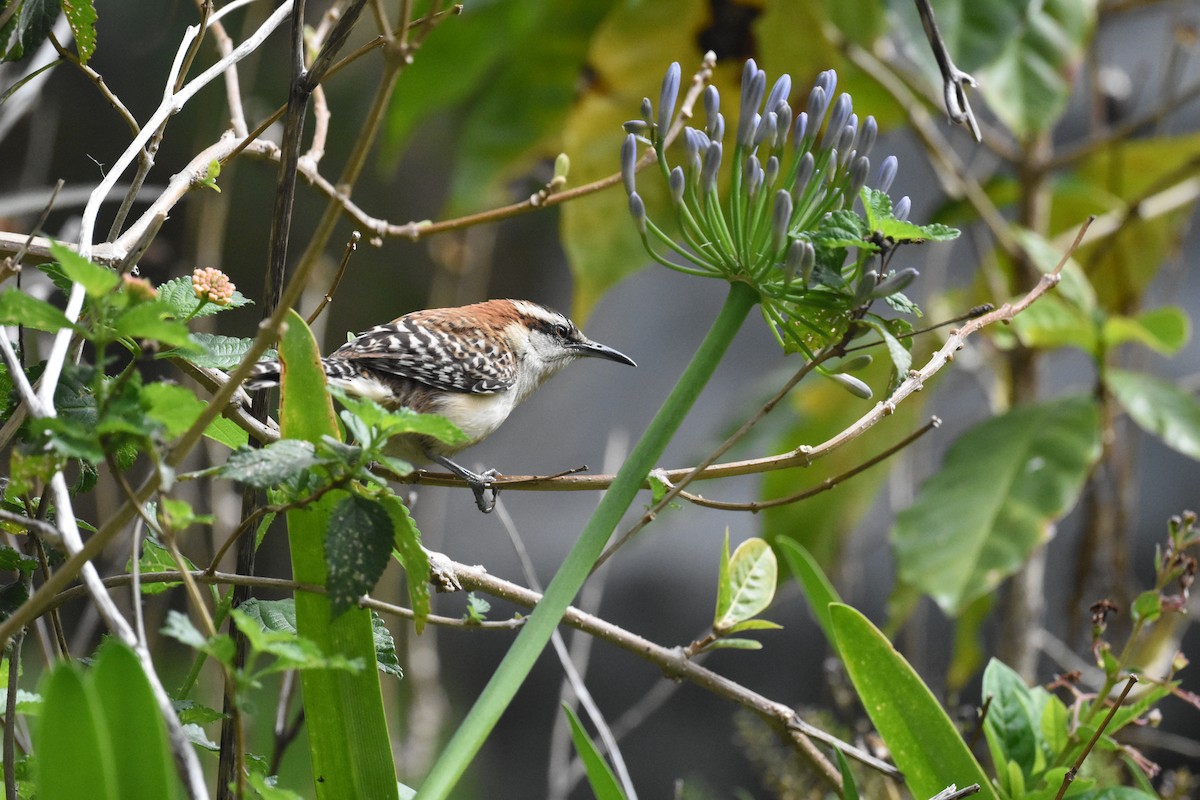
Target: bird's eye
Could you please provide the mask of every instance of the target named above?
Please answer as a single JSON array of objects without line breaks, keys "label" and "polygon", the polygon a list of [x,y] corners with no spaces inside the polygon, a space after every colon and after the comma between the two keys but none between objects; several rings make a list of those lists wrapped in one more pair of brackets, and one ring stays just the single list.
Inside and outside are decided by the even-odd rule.
[{"label": "bird's eye", "polygon": [[554,329],[556,335],[562,338],[566,338],[569,336],[570,330],[568,326],[563,324],[555,324]]}]

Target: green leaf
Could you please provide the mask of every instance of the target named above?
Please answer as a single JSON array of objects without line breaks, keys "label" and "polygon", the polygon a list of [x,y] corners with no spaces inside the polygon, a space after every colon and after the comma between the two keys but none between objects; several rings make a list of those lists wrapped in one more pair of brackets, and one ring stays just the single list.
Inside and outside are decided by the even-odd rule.
[{"label": "green leaf", "polygon": [[201,347],[192,341],[187,326],[182,322],[172,319],[172,309],[167,304],[156,301],[136,304],[120,314],[113,322],[113,327],[117,334],[133,339],[150,339],[184,352],[201,353]]},{"label": "green leaf", "polygon": [[1127,342],[1138,342],[1161,354],[1170,356],[1175,354],[1190,340],[1190,319],[1184,310],[1176,306],[1165,306],[1143,312],[1136,317],[1112,316],[1105,321],[1102,335],[1108,347],[1114,347]]},{"label": "green leaf", "polygon": [[293,791],[278,787],[274,777],[252,771],[247,777],[248,783],[262,800],[303,800],[303,796]]},{"label": "green leaf", "polygon": [[729,561],[728,580],[730,595],[728,606],[723,614],[718,614],[714,621],[713,630],[719,634],[730,631],[735,625],[751,619],[768,607],[773,599],[777,580],[777,563],[773,550],[764,539],[752,538],[744,541],[737,547]]},{"label": "green leaf", "polygon": [[719,620],[727,616],[732,604],[733,589],[730,574],[729,532],[726,528],[719,564],[719,568],[716,607],[714,618],[714,628]]},{"label": "green leaf", "polygon": [[221,476],[239,483],[261,489],[275,487],[295,477],[305,470],[319,463],[315,455],[315,449],[311,442],[295,439],[282,439],[259,448],[242,448],[232,453],[227,461],[218,471]]},{"label": "green leaf", "polygon": [[[162,382],[148,384],[142,388],[142,395],[148,404],[146,415],[163,425],[168,438],[173,438],[183,434],[196,421],[207,406],[189,390],[178,385]],[[226,418],[218,418],[209,425],[205,432],[206,436],[234,450],[248,445],[248,433]]]},{"label": "green leaf", "polygon": [[197,311],[200,302],[195,293],[190,276],[182,276],[167,281],[158,287],[158,300],[167,306],[177,318],[202,318],[248,305],[253,303],[239,291],[235,290],[229,303],[223,306],[210,302],[206,303]]},{"label": "green leaf", "polygon": [[86,65],[96,48],[96,34],[95,25],[98,17],[91,0],[61,0],[62,9],[67,18],[76,42],[77,53],[81,63]]},{"label": "green leaf", "polygon": [[428,555],[421,545],[421,535],[408,509],[400,498],[390,491],[382,494],[377,498],[388,513],[394,534],[393,545],[396,556],[401,563],[407,576],[407,586],[410,605],[414,613],[414,628],[418,634],[422,632],[431,609],[430,596],[430,567]]},{"label": "green leaf", "polygon": [[[167,549],[151,539],[144,539],[142,546],[142,552],[138,562],[140,573],[163,572],[173,572],[178,569],[177,565]],[[167,582],[141,583],[141,594],[151,595],[163,593],[174,587],[181,585],[181,581]],[[126,573],[132,573],[132,562],[128,561],[126,565]]]},{"label": "green leaf", "polygon": [[362,659],[349,659],[339,654],[324,653],[320,647],[309,639],[293,632],[266,629],[260,626],[259,620],[248,615],[239,608],[230,612],[235,625],[244,636],[254,652],[274,656],[275,663],[266,668],[263,672],[277,672],[291,669],[310,670],[339,670],[351,672],[362,672],[364,665]]},{"label": "green leaf", "polygon": [[120,276],[113,270],[90,262],[68,247],[55,242],[50,245],[51,254],[56,258],[65,274],[73,281],[82,285],[90,298],[95,299],[102,298],[116,290],[121,281]]},{"label": "green leaf", "polygon": [[914,797],[930,798],[952,784],[962,787],[978,782],[981,788],[977,796],[983,800],[998,800],[990,780],[973,756],[955,727],[929,689],[909,664],[874,625],[857,610],[842,604],[833,604],[830,614],[832,627],[848,673],[874,726],[882,737]]},{"label": "green leaf", "polygon": [[[1035,786],[1034,778],[1045,766],[1040,743],[1041,709],[1035,707],[1031,692],[1019,675],[998,660],[992,659],[984,670],[982,695],[990,700],[984,724],[984,731],[994,763],[1001,764],[1010,763],[1019,766],[1023,786]],[[1002,786],[1010,796],[1020,796],[1024,792],[1016,792],[1012,785],[1005,785],[1008,774],[1000,771]]]},{"label": "green leaf", "polygon": [[892,533],[900,579],[930,595],[949,615],[957,615],[972,600],[987,593],[1021,566],[1027,556],[1049,536],[1052,524],[1072,507],[1100,450],[1096,405],[1087,397],[1072,397],[1046,403],[1019,407],[984,422],[962,435],[949,450],[940,470],[922,486],[913,505],[898,514]]},{"label": "green leaf", "polygon": [[1145,622],[1152,622],[1160,617],[1162,613],[1162,597],[1159,592],[1152,590],[1147,590],[1138,595],[1131,607],[1132,618],[1134,623]]},{"label": "green leaf", "polygon": [[577,716],[568,704],[564,702],[562,707],[570,725],[572,740],[584,766],[590,788],[597,800],[624,800],[625,796],[616,777],[598,749],[588,736]]},{"label": "green leaf", "polygon": [[73,327],[70,321],[62,311],[50,304],[32,297],[20,290],[13,288],[0,293],[0,324],[9,325],[23,325],[30,328],[54,333],[60,329]]},{"label": "green leaf", "polygon": [[6,26],[0,33],[8,34],[15,30],[15,36],[9,40],[7,35],[0,42],[1,47],[6,40],[12,41],[8,49],[0,54],[0,61],[18,61],[31,54],[45,41],[60,11],[60,0],[25,0],[14,17],[12,26]]},{"label": "green leaf", "polygon": [[91,681],[86,681],[76,661],[64,661],[59,663],[44,680],[40,690],[44,699],[40,722],[36,729],[36,752],[37,796],[42,800],[73,800],[84,797],[100,800],[119,800],[120,796],[111,742],[99,697]]},{"label": "green leaf", "polygon": [[838,762],[843,784],[842,800],[859,800],[859,795],[853,773],[845,756],[840,748],[835,748],[835,752]]},{"label": "green leaf", "polygon": [[761,619],[750,619],[736,624],[724,631],[724,633],[730,634],[753,630],[779,630],[784,627],[777,623],[767,620]]},{"label": "green leaf", "polygon": [[5,545],[0,547],[0,571],[17,571],[23,574],[31,573],[38,565],[38,560],[24,555],[14,548]]},{"label": "green leaf", "polygon": [[880,335],[886,347],[894,367],[896,375],[903,377],[907,374],[912,365],[912,354],[909,348],[911,344],[911,338],[906,340],[909,344],[908,348],[892,333],[884,322],[876,319],[866,318],[865,322]]},{"label": "green leaf", "polygon": [[[175,357],[182,358],[202,368],[229,370],[238,365],[243,359],[253,343],[252,338],[240,338],[208,333],[197,332],[191,334],[190,340],[194,347],[189,350],[176,349],[164,351],[158,355],[159,359]],[[264,353],[263,359],[274,359],[278,356],[272,349]]]},{"label": "green leaf", "polygon": [[214,191],[220,194],[221,190],[215,181],[220,174],[221,170],[220,160],[214,159],[208,165],[205,177],[198,181],[197,185]]},{"label": "green leaf", "polygon": [[794,540],[780,537],[776,537],[775,544],[782,554],[786,563],[799,582],[811,612],[824,633],[830,646],[836,647],[836,640],[832,627],[829,609],[830,604],[842,602],[839,595],[815,559],[806,548]]},{"label": "green leaf", "polygon": [[186,615],[174,610],[168,610],[161,633],[199,651],[207,654],[227,665],[232,663],[234,652],[234,643],[228,635],[222,634],[210,639],[197,629]]},{"label": "green leaf", "polygon": [[1193,459],[1200,459],[1200,402],[1190,393],[1166,381],[1146,374],[1111,368],[1104,373],[1105,385],[1138,426],[1158,438],[1169,447]]},{"label": "green leaf", "polygon": [[1095,358],[1099,356],[1099,347],[1097,326],[1085,312],[1056,294],[1047,294],[1018,314],[1012,321],[1012,329],[1025,347],[1048,349],[1070,346],[1077,347]]},{"label": "green leaf", "polygon": [[327,590],[334,619],[357,603],[358,598],[372,590],[384,571],[391,556],[393,536],[390,515],[379,502],[351,493],[336,504],[329,519],[329,531],[325,540],[325,550],[328,568]]},{"label": "green leaf", "polygon": [[436,414],[422,414],[403,407],[391,412],[371,399],[352,397],[336,387],[331,387],[330,391],[347,410],[340,415],[345,422],[349,413],[389,437],[410,434],[417,434],[431,436],[449,445],[464,445],[469,443],[469,438],[450,421]]},{"label": "green leaf", "polygon": [[1069,795],[1073,800],[1159,800],[1159,795],[1145,792],[1139,788],[1116,786],[1100,789],[1092,789],[1079,794]]},{"label": "green leaf", "polygon": [[158,704],[137,656],[127,647],[113,640],[109,640],[101,647],[90,675],[107,728],[106,732],[120,796],[126,798],[162,798],[168,800],[182,796],[182,789],[167,738],[167,732]]},{"label": "green leaf", "polygon": [[381,615],[373,611],[371,615],[372,629],[375,648],[377,668],[381,672],[402,679],[403,675],[403,669],[399,662],[394,639]]}]

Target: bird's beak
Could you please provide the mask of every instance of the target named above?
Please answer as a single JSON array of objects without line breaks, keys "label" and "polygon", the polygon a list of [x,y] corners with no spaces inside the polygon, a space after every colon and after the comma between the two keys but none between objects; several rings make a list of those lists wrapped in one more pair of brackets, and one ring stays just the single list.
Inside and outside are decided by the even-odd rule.
[{"label": "bird's beak", "polygon": [[598,357],[636,367],[636,363],[631,358],[612,348],[602,344],[588,340],[572,343],[571,348],[583,357]]}]

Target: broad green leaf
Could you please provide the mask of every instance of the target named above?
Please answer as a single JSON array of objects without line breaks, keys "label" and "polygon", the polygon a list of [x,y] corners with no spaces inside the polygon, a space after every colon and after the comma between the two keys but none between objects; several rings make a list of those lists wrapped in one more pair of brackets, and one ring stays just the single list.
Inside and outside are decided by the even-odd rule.
[{"label": "broad green leaf", "polygon": [[228,305],[223,306],[207,301],[202,307],[193,287],[190,276],[182,276],[167,281],[157,288],[159,301],[167,306],[175,316],[181,319],[207,317],[228,310],[239,308],[253,303],[238,290],[235,290]]},{"label": "broad green leaf", "polygon": [[1164,380],[1142,373],[1111,368],[1105,372],[1105,385],[1140,428],[1158,438],[1169,447],[1194,459],[1200,459],[1200,402],[1190,393]]},{"label": "broad green leaf", "polygon": [[885,743],[914,797],[931,798],[951,784],[963,787],[977,782],[981,788],[977,796],[983,800],[998,800],[989,778],[972,755],[955,726],[921,678],[872,623],[857,610],[842,604],[833,604],[830,614],[832,627],[850,678],[872,722]]},{"label": "broad green leaf", "polygon": [[[171,438],[179,436],[190,427],[207,406],[192,392],[182,386],[161,382],[149,384],[143,387],[142,394],[148,403],[147,415],[163,425],[167,436]],[[213,421],[204,432],[206,436],[234,450],[248,445],[248,433],[234,423],[222,417]]]},{"label": "broad green leaf", "polygon": [[[139,573],[166,572],[175,572],[178,568],[176,563],[166,548],[149,539],[144,539],[142,545],[142,553],[138,561]],[[181,581],[141,583],[141,593],[148,595],[160,594],[180,585]],[[132,573],[132,562],[128,561],[125,568],[127,573]]]},{"label": "broad green leaf", "polygon": [[[954,637],[951,661],[946,674],[947,691],[959,692],[978,675],[980,667],[984,662],[986,653],[983,637],[983,627],[991,618],[997,595],[993,593],[975,599],[966,606],[954,622]],[[896,624],[902,619],[907,619],[907,615],[898,615],[894,619],[889,616],[889,624]]]},{"label": "broad green leaf", "polygon": [[38,560],[24,555],[12,547],[5,545],[0,547],[0,571],[16,571],[24,574],[32,572],[38,565]]},{"label": "broad green leaf", "polygon": [[1190,340],[1190,319],[1184,310],[1176,306],[1164,306],[1143,312],[1135,317],[1117,316],[1109,317],[1105,322],[1102,335],[1107,345],[1111,348],[1126,342],[1137,342],[1163,355],[1174,355]]},{"label": "broad green leaf", "polygon": [[736,548],[730,559],[728,578],[730,589],[730,600],[726,611],[714,620],[713,630],[719,634],[729,631],[736,625],[755,617],[769,606],[774,596],[777,577],[777,563],[773,550],[764,539],[752,538],[744,541]]},{"label": "broad green leaf", "polygon": [[403,678],[403,670],[399,662],[394,638],[383,619],[378,613],[372,611],[371,618],[377,665],[380,672],[399,678]]},{"label": "broad green leaf", "polygon": [[[326,797],[398,798],[396,777],[377,669],[367,669],[354,673],[338,670],[301,670],[301,677],[313,773],[321,778],[319,795]],[[292,311],[280,343],[280,354],[285,364],[281,397],[280,422],[283,436],[315,443],[325,437],[340,438],[315,339],[302,318]],[[333,620],[328,597],[299,591],[295,595],[297,633],[315,643],[323,653],[371,663],[376,655],[370,613],[354,608]],[[305,509],[289,511],[286,516],[294,580],[324,586],[327,576],[323,544],[338,493],[331,492]]]},{"label": "broad green leaf", "polygon": [[431,436],[449,445],[466,445],[469,441],[467,436],[447,419],[435,414],[422,414],[407,408],[401,408],[393,411],[386,409],[371,399],[353,397],[338,389],[331,387],[330,391],[348,411],[340,415],[346,422],[346,413],[350,413],[369,425],[378,429],[389,437],[408,434],[418,434]]},{"label": "broad green leaf", "polygon": [[11,22],[0,33],[12,35],[11,41],[7,41],[8,35],[0,40],[0,47],[8,45],[7,50],[0,51],[0,61],[18,61],[31,54],[45,41],[60,11],[60,0],[25,0]]},{"label": "broad green leaf", "polygon": [[725,630],[725,633],[730,634],[753,630],[778,630],[784,627],[779,624],[768,620],[760,619],[750,619],[736,624]]},{"label": "broad green leaf", "polygon": [[[200,332],[191,333],[191,343],[197,347],[190,350],[168,350],[159,354],[160,358],[180,357],[202,368],[227,370],[237,366],[242,360],[254,341],[249,338],[240,338]],[[272,350],[264,354],[265,359],[276,359],[276,353]]]},{"label": "broad green leaf", "polygon": [[414,628],[418,634],[423,631],[430,609],[430,567],[428,555],[421,545],[421,536],[409,511],[400,498],[388,491],[377,498],[388,512],[394,536],[393,543],[396,556],[405,570],[409,601],[414,614]]},{"label": "broad green leaf", "polygon": [[597,800],[624,800],[625,796],[614,773],[586,732],[576,714],[566,702],[561,704],[569,723],[573,742],[585,769],[589,785]]},{"label": "broad green leaf", "polygon": [[774,542],[788,566],[798,580],[812,613],[825,635],[830,647],[836,647],[836,641],[831,625],[829,609],[830,604],[841,602],[841,598],[811,553],[795,540],[781,537],[777,537]]},{"label": "broad green leaf", "polygon": [[226,463],[217,471],[221,476],[240,483],[262,489],[278,486],[318,463],[312,443],[296,439],[282,439],[259,448],[243,448],[232,453]]},{"label": "broad green leaf", "polygon": [[309,639],[293,632],[263,629],[258,620],[244,613],[239,608],[231,611],[231,618],[254,652],[274,656],[275,662],[260,671],[266,673],[295,669],[306,670],[341,670],[351,672],[363,672],[364,664],[363,659],[349,659],[339,654],[329,654],[322,652],[321,648]]},{"label": "broad green leaf", "polygon": [[[1034,786],[1033,780],[1044,764],[1040,747],[1041,708],[1036,708],[1030,691],[1018,674],[998,660],[992,658],[984,672],[982,694],[989,699],[987,715],[984,721],[984,731],[994,764],[1013,763],[1020,767],[1023,785]],[[1020,796],[1013,786],[1004,786],[1010,796]],[[1003,784],[1010,776],[1002,771],[999,776]]]},{"label": "broad green leaf", "polygon": [[121,798],[161,798],[168,800],[182,796],[182,789],[168,742],[166,727],[151,688],[137,656],[128,647],[109,639],[101,648],[89,677],[92,681],[107,728],[105,734],[109,740],[113,767]]},{"label": "broad green leaf", "polygon": [[1012,329],[1025,347],[1050,349],[1074,345],[1095,358],[1098,354],[1099,348],[1097,326],[1088,315],[1056,294],[1051,293],[1042,297],[1015,317],[1012,321]]},{"label": "broad green leaf", "polygon": [[1046,403],[1019,407],[986,421],[962,435],[948,451],[942,466],[921,488],[912,506],[898,513],[892,535],[901,580],[922,590],[936,601],[948,615],[958,615],[970,601],[989,592],[1020,567],[1031,552],[1049,537],[1053,523],[1072,507],[1100,450],[1096,405],[1087,397],[1071,397]]},{"label": "broad green leaf", "polygon": [[23,325],[30,328],[51,332],[72,327],[71,322],[62,311],[50,304],[32,297],[21,290],[13,288],[0,292],[0,324],[9,325]]},{"label": "broad green leaf", "polygon": [[76,48],[79,59],[82,64],[87,64],[96,47],[96,28],[97,14],[93,5],[93,0],[61,0],[62,9],[67,18],[76,42]]},{"label": "broad green leaf", "polygon": [[370,592],[378,581],[391,557],[393,536],[390,515],[380,503],[353,493],[340,500],[332,511],[325,541],[325,550],[328,569],[327,591],[335,618],[356,604],[359,597]]},{"label": "broad green leaf", "polygon": [[155,301],[137,304],[120,314],[113,322],[113,328],[119,335],[135,339],[150,339],[185,352],[198,353],[202,352],[201,347],[192,341],[186,324],[171,318],[173,312],[167,304]]},{"label": "broad green leaf", "polygon": [[303,796],[293,791],[278,787],[274,778],[252,770],[247,777],[248,783],[261,800],[303,800]]},{"label": "broad green leaf", "polygon": [[36,753],[37,796],[42,800],[76,800],[84,797],[97,800],[118,800],[122,797],[117,780],[117,767],[113,759],[113,747],[103,709],[95,688],[76,662],[66,661],[58,664],[43,681],[40,691],[43,697],[43,707],[35,739]]},{"label": "broad green leaf", "polygon": [[120,276],[113,270],[90,262],[68,247],[56,242],[50,245],[51,253],[58,261],[64,273],[73,281],[82,285],[90,298],[98,299],[114,291],[120,283]]}]

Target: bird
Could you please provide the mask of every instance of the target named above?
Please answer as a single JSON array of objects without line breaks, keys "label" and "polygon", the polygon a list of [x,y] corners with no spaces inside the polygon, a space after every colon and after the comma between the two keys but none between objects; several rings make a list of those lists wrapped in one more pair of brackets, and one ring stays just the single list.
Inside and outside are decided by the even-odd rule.
[{"label": "bird", "polygon": [[[451,460],[450,456],[487,438],[502,425],[514,408],[560,370],[582,357],[600,358],[636,367],[634,360],[611,347],[589,340],[567,316],[537,303],[518,299],[496,299],[459,307],[418,310],[362,332],[321,360],[329,384],[354,396],[368,398],[391,410],[406,409],[443,416],[464,432],[467,441],[451,446],[428,436],[409,434],[394,437],[386,452],[412,463],[436,462],[465,480],[472,490],[479,510],[489,514],[496,504],[495,469],[476,473]],[[255,366],[244,386],[251,391],[279,385],[280,362],[264,360]]]}]

